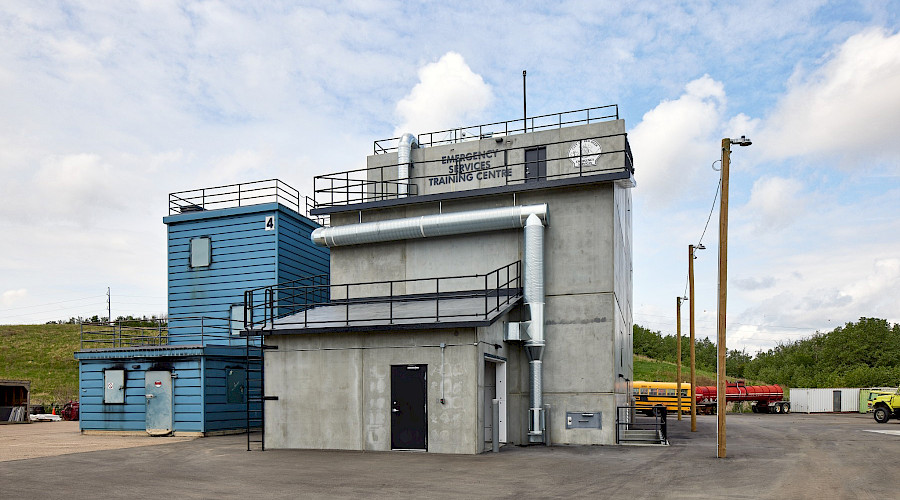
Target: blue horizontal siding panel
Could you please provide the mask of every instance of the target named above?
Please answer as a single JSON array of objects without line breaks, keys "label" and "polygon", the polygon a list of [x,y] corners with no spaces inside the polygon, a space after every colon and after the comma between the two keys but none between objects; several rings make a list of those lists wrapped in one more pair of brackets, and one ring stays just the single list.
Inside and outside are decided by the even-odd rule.
[{"label": "blue horizontal siding panel", "polygon": [[[180,318],[186,316],[201,316],[230,319],[232,305],[243,304],[244,280],[234,279],[235,274],[255,273],[254,285],[274,284],[276,278],[276,231],[265,231],[266,218],[277,212],[277,205],[267,204],[235,210],[229,209],[205,211],[164,218],[168,226],[169,242],[169,328],[179,333],[169,343],[196,342],[199,331],[195,321]],[[209,236],[211,242],[210,265],[206,267],[192,268],[189,261],[190,239]],[[227,336],[231,327],[226,320],[220,324],[221,328],[214,332],[217,338],[203,338],[204,343],[229,344],[235,342]]]},{"label": "blue horizontal siding panel", "polygon": [[[184,344],[200,342],[207,344],[238,345],[245,340],[230,335],[232,326],[229,321],[232,306],[244,304],[244,291],[273,285],[311,275],[327,274],[329,267],[329,251],[313,244],[309,235],[319,225],[280,204],[272,203],[234,209],[212,210],[170,216],[163,218],[168,227],[169,275],[169,312],[170,344]],[[211,261],[209,267],[191,268],[189,260],[191,238],[209,237],[211,244]],[[186,318],[190,316],[222,318],[223,322],[204,326],[202,338],[196,321]],[[266,231],[266,221],[270,216],[274,221],[274,228]],[[261,293],[259,299],[254,298],[254,306],[263,302]]]}]

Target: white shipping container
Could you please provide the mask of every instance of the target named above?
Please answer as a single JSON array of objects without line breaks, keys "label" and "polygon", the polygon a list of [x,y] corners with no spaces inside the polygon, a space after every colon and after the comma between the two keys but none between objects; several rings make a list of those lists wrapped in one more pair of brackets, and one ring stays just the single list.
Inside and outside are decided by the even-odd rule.
[{"label": "white shipping container", "polygon": [[792,412],[801,413],[851,412],[859,412],[859,388],[791,388],[789,394]]}]

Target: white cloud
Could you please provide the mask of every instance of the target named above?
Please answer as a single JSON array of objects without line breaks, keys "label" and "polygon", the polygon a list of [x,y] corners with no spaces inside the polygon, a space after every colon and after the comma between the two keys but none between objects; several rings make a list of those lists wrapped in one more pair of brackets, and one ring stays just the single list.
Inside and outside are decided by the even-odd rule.
[{"label": "white cloud", "polygon": [[28,293],[27,289],[21,288],[23,289],[10,290],[4,291],[0,297],[0,304],[6,307],[13,305],[18,302],[18,301],[27,297]]},{"label": "white cloud", "polygon": [[769,276],[759,278],[754,278],[752,277],[735,279],[731,281],[736,288],[746,290],[758,290],[772,288],[776,282],[775,277]]},{"label": "white cloud", "polygon": [[755,181],[751,190],[750,199],[746,206],[742,208],[753,219],[756,232],[766,232],[779,231],[789,226],[805,212],[805,200],[801,193],[803,188],[802,183],[794,179],[778,177],[762,177]]},{"label": "white cloud", "polygon": [[837,156],[857,167],[858,158],[894,158],[900,151],[900,143],[897,139],[897,132],[900,128],[900,63],[900,34],[892,34],[880,28],[871,28],[851,37],[833,51],[821,66],[808,74],[799,72],[792,77],[787,92],[767,118],[760,134],[760,143],[769,158],[786,158],[803,156],[822,157]]},{"label": "white cloud", "polygon": [[481,114],[491,102],[493,98],[491,87],[485,82],[481,76],[473,72],[461,55],[455,52],[448,52],[437,61],[426,65],[419,70],[419,81],[411,91],[397,103],[396,112],[402,123],[395,130],[396,135],[407,132],[420,133],[447,129],[474,122],[481,118]]},{"label": "white cloud", "polygon": [[707,75],[703,76],[687,84],[684,94],[674,101],[664,101],[643,116],[642,121],[628,134],[633,150],[639,152],[636,156],[636,177],[638,186],[635,196],[655,206],[663,206],[692,194],[687,190],[695,186],[701,172],[710,172],[709,167],[718,156],[717,135],[720,129],[726,101],[724,85]]}]

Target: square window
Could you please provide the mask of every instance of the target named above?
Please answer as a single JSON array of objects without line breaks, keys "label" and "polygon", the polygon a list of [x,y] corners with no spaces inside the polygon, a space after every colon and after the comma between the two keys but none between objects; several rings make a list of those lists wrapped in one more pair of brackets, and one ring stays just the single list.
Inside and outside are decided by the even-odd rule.
[{"label": "square window", "polygon": [[211,241],[209,237],[202,237],[200,238],[195,238],[190,240],[190,267],[195,268],[209,266],[211,261]]}]

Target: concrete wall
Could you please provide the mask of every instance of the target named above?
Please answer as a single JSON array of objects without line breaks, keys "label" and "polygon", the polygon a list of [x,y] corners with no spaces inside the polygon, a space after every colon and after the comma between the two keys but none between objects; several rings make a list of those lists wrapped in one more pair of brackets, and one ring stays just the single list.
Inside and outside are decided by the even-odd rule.
[{"label": "concrete wall", "polygon": [[[549,223],[545,232],[546,349],[544,363],[545,402],[552,405],[553,440],[561,443],[584,444],[608,444],[614,442],[615,405],[625,405],[627,394],[626,379],[631,379],[631,258],[630,191],[609,183],[604,184],[522,192],[516,195],[515,204],[548,203]],[[485,273],[523,257],[522,229],[489,233],[332,248],[331,253],[332,284]],[[518,343],[503,343],[508,358],[510,425],[510,441],[526,442],[527,422],[519,417],[527,414],[528,392],[528,363]],[[448,201],[363,212],[363,221],[384,220],[442,212],[453,212],[512,205],[514,201],[511,194],[473,199]],[[564,430],[565,411],[603,411],[603,430]],[[395,285],[395,293],[424,293],[431,282],[408,284],[406,290]],[[333,225],[359,222],[359,215],[332,218]],[[478,409],[478,419],[483,417],[483,408]]]},{"label": "concrete wall", "polygon": [[[421,332],[347,333],[274,336],[267,339],[267,344],[277,345],[279,349],[266,352],[266,396],[278,396],[278,401],[267,401],[265,410],[266,448],[338,449],[384,451],[391,449],[391,398],[390,365],[427,364],[428,452],[475,454],[478,450],[478,369],[476,361],[480,347],[475,346],[475,329],[458,329]],[[441,373],[441,342],[445,343],[443,377]],[[444,405],[440,402],[442,377],[444,385]]]}]

